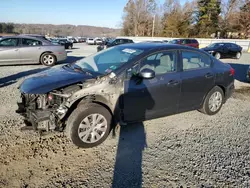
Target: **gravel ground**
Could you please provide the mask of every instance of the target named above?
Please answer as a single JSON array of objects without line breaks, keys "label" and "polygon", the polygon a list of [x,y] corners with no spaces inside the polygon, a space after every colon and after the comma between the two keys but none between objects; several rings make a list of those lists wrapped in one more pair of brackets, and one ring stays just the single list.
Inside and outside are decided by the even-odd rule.
[{"label": "gravel ground", "polygon": [[[35,132],[21,132],[19,128],[23,126],[22,118],[15,113],[16,105],[19,95],[17,88],[18,84],[25,78],[46,68],[40,65],[10,66],[2,66],[0,72],[0,187],[112,187],[241,187],[250,187],[250,123],[249,119],[250,109],[250,89],[248,83],[243,83],[243,73],[250,62],[250,54],[244,54],[241,60],[223,60],[223,61],[235,64],[236,76],[237,81],[235,82],[237,89],[232,98],[225,104],[220,112],[214,116],[207,116],[195,111],[180,114],[127,126],[122,126],[101,145],[91,149],[80,149],[75,147],[64,137],[63,133],[51,134],[42,137]],[[69,51],[70,58],[64,63],[76,60],[95,51],[96,46],[88,46],[81,44],[76,44],[74,49]]]}]

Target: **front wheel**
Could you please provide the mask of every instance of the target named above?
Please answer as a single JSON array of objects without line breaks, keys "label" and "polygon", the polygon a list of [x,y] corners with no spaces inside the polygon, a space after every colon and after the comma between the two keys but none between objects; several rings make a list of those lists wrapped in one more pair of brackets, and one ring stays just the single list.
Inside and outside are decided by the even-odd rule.
[{"label": "front wheel", "polygon": [[56,57],[51,53],[45,53],[41,56],[41,60],[40,58],[42,64],[46,66],[52,66],[56,64]]},{"label": "front wheel", "polygon": [[200,111],[208,115],[213,115],[219,112],[223,104],[224,98],[224,93],[222,89],[220,87],[216,86],[207,94],[207,95],[203,103],[203,105]]},{"label": "front wheel", "polygon": [[96,146],[100,144],[108,137],[111,127],[111,121],[112,117],[109,111],[104,107],[100,105],[93,103],[92,103],[88,105],[79,105],[76,109],[70,116],[67,122],[66,129],[66,133],[70,140],[77,146],[83,148],[90,148]]}]

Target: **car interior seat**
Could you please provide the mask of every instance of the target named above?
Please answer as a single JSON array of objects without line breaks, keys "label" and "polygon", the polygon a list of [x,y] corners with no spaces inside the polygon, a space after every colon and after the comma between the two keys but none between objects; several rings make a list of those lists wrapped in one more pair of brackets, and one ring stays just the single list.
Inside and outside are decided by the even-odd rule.
[{"label": "car interior seat", "polygon": [[196,57],[191,57],[190,59],[190,63],[189,61],[187,68],[186,66],[186,69],[195,69],[201,67],[200,62],[200,58]]},{"label": "car interior seat", "polygon": [[165,73],[174,71],[174,65],[173,65],[174,63],[171,59],[170,55],[168,54],[164,55],[163,54],[160,58],[160,64],[155,68],[155,72],[158,74],[163,74]]},{"label": "car interior seat", "polygon": [[187,58],[183,58],[183,70],[186,70],[188,67],[189,62]]}]

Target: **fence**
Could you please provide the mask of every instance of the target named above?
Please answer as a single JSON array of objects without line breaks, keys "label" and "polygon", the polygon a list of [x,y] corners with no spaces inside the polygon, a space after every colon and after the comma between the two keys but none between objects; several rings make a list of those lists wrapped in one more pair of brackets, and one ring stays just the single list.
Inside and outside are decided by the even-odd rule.
[{"label": "fence", "polygon": [[[238,39],[213,39],[199,38],[195,38],[198,40],[200,48],[206,47],[208,45],[212,43],[221,42],[229,42],[237,44],[243,48],[243,51],[248,52],[250,53],[250,40]],[[149,41],[153,41],[172,40],[177,38],[173,38],[157,37],[132,37],[120,36],[116,38],[128,38],[132,40],[137,43],[138,42]]]}]

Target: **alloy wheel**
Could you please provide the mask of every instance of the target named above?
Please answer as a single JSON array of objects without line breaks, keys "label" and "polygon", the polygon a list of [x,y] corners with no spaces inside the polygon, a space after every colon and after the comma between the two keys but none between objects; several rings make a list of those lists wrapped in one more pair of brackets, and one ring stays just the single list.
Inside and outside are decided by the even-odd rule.
[{"label": "alloy wheel", "polygon": [[44,64],[48,65],[52,65],[54,62],[55,61],[53,55],[47,54],[49,55],[45,55],[43,58],[43,60]]}]

